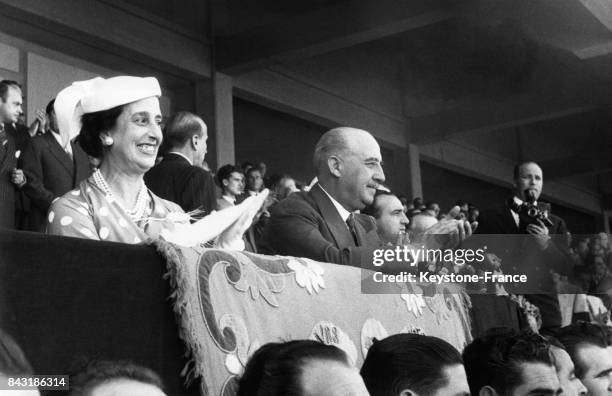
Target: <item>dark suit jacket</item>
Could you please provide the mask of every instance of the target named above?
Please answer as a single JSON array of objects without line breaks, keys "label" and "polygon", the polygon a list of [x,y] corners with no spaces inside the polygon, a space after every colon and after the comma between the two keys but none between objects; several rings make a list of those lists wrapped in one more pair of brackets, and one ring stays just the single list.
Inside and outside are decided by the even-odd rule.
[{"label": "dark suit jacket", "polygon": [[[16,188],[15,193],[15,228],[20,229],[26,229],[27,218],[31,204],[29,199],[22,189]],[[16,150],[21,153],[29,143],[31,138],[27,127],[21,124],[5,123],[4,125],[6,132],[14,137],[15,141]]]},{"label": "dark suit jacket", "polygon": [[[479,225],[476,231],[477,233],[486,234],[520,234],[519,229],[510,210],[506,205],[504,205],[488,211],[484,211],[479,215],[478,220]],[[550,214],[549,217],[553,224],[549,229],[550,234],[564,234],[567,230],[564,220],[554,214]]]},{"label": "dark suit jacket", "polygon": [[[505,273],[528,273],[529,289],[543,292],[541,293],[531,292],[525,295],[527,299],[540,308],[544,333],[548,329],[553,329],[561,325],[561,314],[558,300],[549,270],[552,269],[562,274],[568,274],[571,270],[571,265],[567,255],[567,247],[565,241],[565,234],[567,230],[565,223],[560,217],[550,214],[549,217],[553,224],[549,229],[549,234],[552,238],[551,242],[546,250],[538,251],[536,246],[526,239],[514,238],[508,238],[502,243],[488,243],[488,251],[497,254],[502,260],[502,268]],[[509,208],[505,205],[491,210],[482,212],[478,219],[477,234],[521,234]],[[509,292],[520,293],[520,289],[513,291],[511,286],[506,286]]]},{"label": "dark suit jacket", "polygon": [[302,192],[292,194],[277,204],[272,211],[270,219],[264,233],[264,249],[270,253],[310,258],[318,261],[364,267],[371,265],[372,253],[373,249],[381,247],[382,243],[377,233],[375,221],[372,217],[360,214],[355,215],[358,242],[356,246],[350,231],[331,201],[318,184],[307,193]]},{"label": "dark suit jacket", "polygon": [[23,138],[13,130],[5,128],[7,140],[3,147],[0,147],[0,228],[7,228],[11,229],[15,228],[16,197],[19,196],[15,186],[11,181],[11,174],[13,169],[17,167],[17,159],[15,155],[22,144]]},{"label": "dark suit jacket", "polygon": [[[549,218],[553,224],[549,229],[549,234],[552,238],[552,242],[544,252],[544,256],[555,271],[566,275],[570,273],[571,269],[567,255],[566,236],[567,228],[563,219],[553,214],[549,214]],[[509,208],[504,205],[488,211],[484,211],[478,218],[478,226],[476,230],[476,234],[507,234],[518,235],[522,234],[517,226]],[[508,243],[498,246],[492,246],[489,250],[497,254],[502,260],[506,259],[506,265],[502,264],[506,270],[511,270],[516,271],[521,269],[517,257],[520,254],[525,253],[525,247],[515,245],[519,242],[518,238],[512,240],[508,239]],[[544,272],[548,273],[548,269]]]},{"label": "dark suit jacket", "polygon": [[72,142],[71,144],[73,155],[72,159],[64,150],[50,132],[32,138],[20,157],[19,163],[27,178],[27,183],[22,189],[31,201],[31,207],[28,217],[27,230],[45,232],[47,213],[52,201],[77,187],[79,183],[90,175],[91,169],[88,157],[79,144]]},{"label": "dark suit jacket", "polygon": [[162,161],[146,173],[144,178],[147,186],[157,195],[162,198],[176,203],[187,212],[197,209],[203,209],[207,215],[216,208],[216,202],[214,182],[210,173],[200,167],[191,165],[186,159],[179,155],[173,154],[166,154]]}]

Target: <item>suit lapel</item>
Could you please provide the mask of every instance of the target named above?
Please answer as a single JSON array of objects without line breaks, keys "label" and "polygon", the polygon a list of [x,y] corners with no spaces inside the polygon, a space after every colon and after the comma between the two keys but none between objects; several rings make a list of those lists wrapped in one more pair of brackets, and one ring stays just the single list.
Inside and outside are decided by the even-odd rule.
[{"label": "suit lapel", "polygon": [[[355,243],[351,234],[346,224],[329,198],[318,183],[310,190],[309,194],[315,202],[338,248],[350,247],[354,247]],[[356,220],[356,228],[363,230],[363,226],[362,228]],[[359,239],[359,230],[357,233]]]},{"label": "suit lapel", "polygon": [[374,229],[372,221],[366,220],[369,216],[361,215],[356,215],[356,222],[357,238],[360,246],[366,246],[368,240],[367,235]]},{"label": "suit lapel", "polygon": [[71,177],[75,176],[74,175],[74,166],[73,161],[70,157],[63,149],[54,137],[52,136],[52,132],[47,132],[44,136],[48,147],[50,152],[66,170]]},{"label": "suit lapel", "polygon": [[364,228],[358,220],[356,218],[355,224],[356,238],[357,242],[357,246],[363,246],[364,244],[366,232]]}]

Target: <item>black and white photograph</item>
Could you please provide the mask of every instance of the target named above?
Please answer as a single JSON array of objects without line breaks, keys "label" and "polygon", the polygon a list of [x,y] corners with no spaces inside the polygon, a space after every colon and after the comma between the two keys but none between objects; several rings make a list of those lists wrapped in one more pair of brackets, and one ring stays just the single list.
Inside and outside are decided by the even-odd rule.
[{"label": "black and white photograph", "polygon": [[612,0],[0,0],[0,395],[155,396],[612,396]]}]

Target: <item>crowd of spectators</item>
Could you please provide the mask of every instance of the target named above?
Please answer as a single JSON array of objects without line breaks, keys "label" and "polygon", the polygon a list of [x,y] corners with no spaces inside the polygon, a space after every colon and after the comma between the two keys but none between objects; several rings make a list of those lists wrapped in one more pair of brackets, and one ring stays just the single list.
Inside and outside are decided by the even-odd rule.
[{"label": "crowd of spectators", "polygon": [[[554,337],[543,337],[531,331],[518,331],[508,328],[493,328],[477,337],[460,351],[442,339],[421,334],[401,333],[381,339],[374,339],[361,368],[352,366],[344,351],[335,346],[311,340],[297,340],[264,344],[251,355],[239,380],[237,396],[263,395],[270,396],[351,396],[453,395],[457,396],[482,395],[565,395],[569,396],[608,395],[612,390],[612,336],[610,328],[585,322],[578,322],[560,329]],[[164,395],[164,386],[160,377],[149,369],[127,361],[109,361],[99,360],[89,362],[72,373],[65,394],[72,396],[93,396]],[[0,331],[0,382],[34,373],[22,350],[8,334]],[[22,394],[38,395],[37,389],[30,389]]]}]

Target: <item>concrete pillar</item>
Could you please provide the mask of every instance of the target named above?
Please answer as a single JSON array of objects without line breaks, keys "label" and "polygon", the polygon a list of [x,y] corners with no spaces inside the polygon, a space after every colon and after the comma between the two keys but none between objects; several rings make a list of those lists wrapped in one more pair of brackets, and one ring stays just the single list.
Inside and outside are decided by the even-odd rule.
[{"label": "concrete pillar", "polygon": [[233,109],[232,78],[221,73],[213,73],[213,78],[210,80],[203,80],[196,83],[195,92],[195,102],[196,112],[207,122],[209,138],[208,143],[208,151],[206,159],[211,169],[215,170],[222,165],[235,162],[234,130]]},{"label": "concrete pillar", "polygon": [[421,174],[419,150],[418,146],[414,144],[408,144],[408,156],[409,166],[408,168],[409,172],[410,194],[409,198],[419,197],[423,198],[423,191],[422,187]]},{"label": "concrete pillar", "polygon": [[398,148],[393,151],[393,169],[385,169],[388,176],[388,184],[391,185],[393,191],[398,195],[406,195],[410,200],[415,197],[423,197],[422,188],[418,146],[409,143],[408,148]]}]

